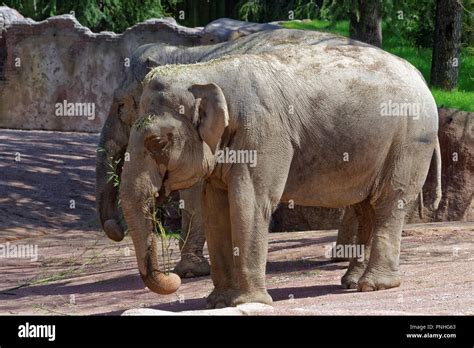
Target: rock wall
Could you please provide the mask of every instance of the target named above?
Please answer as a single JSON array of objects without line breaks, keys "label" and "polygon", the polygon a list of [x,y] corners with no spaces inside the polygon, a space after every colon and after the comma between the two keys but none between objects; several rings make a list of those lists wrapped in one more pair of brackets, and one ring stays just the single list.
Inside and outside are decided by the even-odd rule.
[{"label": "rock wall", "polygon": [[[40,22],[28,20],[13,21],[8,27],[5,36],[5,45],[6,55],[3,65],[0,84],[0,127],[8,128],[98,132],[105,120],[111,104],[113,92],[122,80],[132,50],[142,44],[159,41],[183,45],[193,45],[199,42],[199,30],[177,26],[172,20],[151,20],[135,26],[120,35],[108,32],[96,34],[84,27],[71,15],[62,15]],[[94,112],[75,112],[73,116],[57,116],[58,103],[80,103]]]},{"label": "rock wall", "polygon": [[[252,32],[269,28],[263,25],[226,19],[216,20],[204,28],[189,28],[178,25],[173,18],[149,20],[131,27],[122,34],[108,32],[94,33],[82,25],[71,15],[56,16],[40,22],[23,18],[17,11],[3,6],[0,10],[0,31],[2,35],[0,39],[0,128],[33,129],[72,131],[99,132],[106,118],[110,108],[114,91],[121,83],[129,63],[128,59],[135,48],[145,43],[160,42],[188,46],[221,42]],[[61,105],[65,106],[65,110],[61,110]]]}]

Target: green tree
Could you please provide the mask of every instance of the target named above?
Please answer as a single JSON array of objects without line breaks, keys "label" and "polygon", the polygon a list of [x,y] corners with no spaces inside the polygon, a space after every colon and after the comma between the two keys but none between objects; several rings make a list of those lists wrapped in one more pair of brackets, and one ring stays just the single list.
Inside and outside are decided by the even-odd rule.
[{"label": "green tree", "polygon": [[378,47],[381,47],[382,41],[382,0],[353,0],[350,16],[350,25],[349,29],[351,38],[365,42]]},{"label": "green tree", "polygon": [[458,82],[461,45],[462,11],[462,0],[438,0],[436,10],[436,23],[432,58],[431,75],[431,84],[442,89],[450,90],[456,87]]},{"label": "green tree", "polygon": [[165,16],[173,10],[170,7],[176,6],[177,0],[171,0],[167,1],[165,7],[162,3],[162,0],[142,0],[138,2],[134,0],[63,0],[59,1],[53,0],[3,0],[5,5],[17,9],[23,16],[31,18],[35,20],[43,20],[51,16],[65,14],[74,14],[78,21],[85,26],[96,32],[106,30],[120,32],[137,23],[150,18],[159,18]]}]

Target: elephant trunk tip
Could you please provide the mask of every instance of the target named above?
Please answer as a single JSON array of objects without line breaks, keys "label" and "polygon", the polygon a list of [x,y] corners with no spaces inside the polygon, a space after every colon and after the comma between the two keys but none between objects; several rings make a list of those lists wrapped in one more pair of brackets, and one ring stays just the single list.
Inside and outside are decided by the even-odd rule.
[{"label": "elephant trunk tip", "polygon": [[151,271],[146,275],[140,274],[145,285],[152,291],[158,294],[163,295],[168,295],[176,292],[179,288],[181,284],[181,278],[177,274],[173,273],[165,274],[161,272],[157,271]]},{"label": "elephant trunk tip", "polygon": [[103,228],[108,238],[114,241],[119,242],[123,240],[125,235],[125,232],[122,227],[118,224],[116,220],[113,219],[109,219],[104,222]]},{"label": "elephant trunk tip", "polygon": [[154,292],[159,294],[166,295],[171,294],[177,291],[181,284],[181,279],[178,275],[174,273],[170,273],[166,274],[159,271],[158,252],[159,254],[159,243],[157,235],[154,233],[151,234],[150,248],[147,255],[146,263],[147,269],[146,276],[141,274],[143,280],[147,287]]}]

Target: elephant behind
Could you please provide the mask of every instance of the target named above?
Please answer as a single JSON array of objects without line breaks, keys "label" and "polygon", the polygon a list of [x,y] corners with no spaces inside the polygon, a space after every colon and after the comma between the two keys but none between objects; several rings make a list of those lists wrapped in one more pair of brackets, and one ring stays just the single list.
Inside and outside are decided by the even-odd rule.
[{"label": "elephant behind", "polygon": [[[184,47],[165,44],[150,44],[144,45],[135,50],[132,57],[130,70],[127,74],[121,88],[115,91],[114,98],[109,114],[101,133],[96,164],[96,200],[101,224],[108,237],[116,241],[122,240],[124,236],[124,224],[120,222],[121,218],[121,213],[118,207],[118,187],[110,180],[108,174],[111,170],[111,166],[115,167],[116,174],[120,177],[126,150],[128,144],[131,125],[138,117],[138,105],[142,91],[142,81],[151,68],[168,64],[184,64],[210,60],[228,55],[269,52],[293,45],[304,44],[315,46],[334,47],[349,45],[355,47],[368,45],[332,34],[306,31],[283,29],[277,29],[252,34],[229,42],[225,42],[213,45],[190,47]],[[205,242],[201,219],[200,187],[197,183],[197,187],[181,191],[181,198],[186,202],[186,208],[183,215],[182,231],[187,232],[190,225],[190,217],[193,217],[189,235],[182,251],[182,259],[176,267],[176,272],[181,276],[205,275],[209,273],[209,266],[201,251]],[[352,232],[353,228],[349,225],[342,228]]]}]

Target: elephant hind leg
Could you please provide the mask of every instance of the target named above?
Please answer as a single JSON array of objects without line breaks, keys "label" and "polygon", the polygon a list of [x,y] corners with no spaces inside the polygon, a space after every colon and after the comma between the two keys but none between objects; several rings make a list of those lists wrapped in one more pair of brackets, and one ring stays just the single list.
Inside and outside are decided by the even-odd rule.
[{"label": "elephant hind leg", "polygon": [[[400,286],[401,280],[399,272],[400,248],[402,231],[406,214],[406,209],[417,196],[421,190],[427,174],[433,150],[432,145],[428,143],[414,143],[403,147],[403,151],[391,156],[387,161],[388,165],[385,177],[382,180],[378,190],[374,192],[371,202],[374,210],[374,226],[370,256],[368,264],[363,276],[358,280],[358,291],[370,291],[387,289]],[[418,151],[411,151],[414,147]]]},{"label": "elephant hind leg", "polygon": [[359,281],[366,269],[369,261],[372,237],[374,226],[374,211],[369,202],[363,202],[347,209],[351,209],[352,213],[356,218],[356,222],[358,226],[354,245],[362,247],[363,254],[358,257],[351,257],[348,269],[341,279],[341,284],[344,289],[356,289]]},{"label": "elephant hind leg", "polygon": [[210,266],[208,261],[203,255],[203,249],[205,242],[205,238],[202,217],[202,183],[199,183],[188,189],[180,191],[180,200],[184,205],[182,211],[182,230],[180,243],[181,259],[175,267],[174,271],[182,278],[205,276],[210,274]]},{"label": "elephant hind leg", "polygon": [[401,190],[397,190],[390,187],[387,189],[382,198],[372,203],[374,211],[374,221],[373,232],[370,255],[366,270],[358,282],[358,291],[370,291],[387,289],[400,286],[401,280],[399,270],[399,261],[402,230],[406,213],[406,208],[409,199],[405,193]]},{"label": "elephant hind leg", "polygon": [[[336,244],[336,248],[340,248],[357,243],[358,224],[358,220],[354,209],[351,205],[345,208],[342,220],[339,227],[338,232]],[[331,260],[335,262],[350,261],[349,257],[332,256]]]}]

